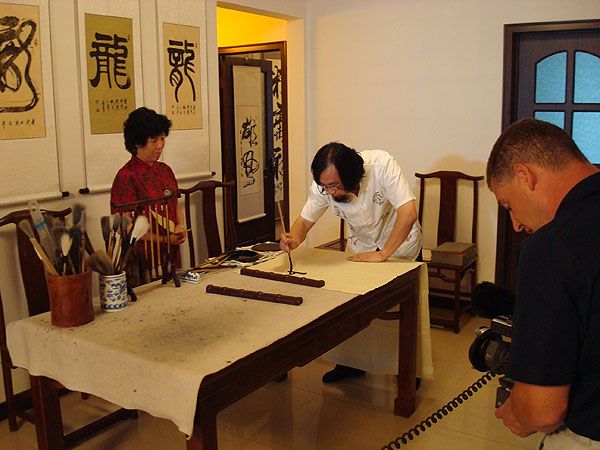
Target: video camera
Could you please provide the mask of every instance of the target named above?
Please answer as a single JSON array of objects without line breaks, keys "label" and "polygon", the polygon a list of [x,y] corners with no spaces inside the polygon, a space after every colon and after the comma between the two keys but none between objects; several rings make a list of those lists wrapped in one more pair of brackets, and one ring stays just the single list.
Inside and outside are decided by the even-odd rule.
[{"label": "video camera", "polygon": [[[481,327],[475,332],[476,336],[469,350],[469,359],[473,367],[482,372],[491,371],[503,375],[508,360],[512,330],[512,312],[514,308],[515,296],[511,291],[489,282],[478,283],[472,295],[471,308],[474,314],[492,319],[489,327]],[[507,399],[514,384],[513,380],[506,376],[502,376],[499,381],[501,386],[497,388],[496,403],[496,409]]]}]

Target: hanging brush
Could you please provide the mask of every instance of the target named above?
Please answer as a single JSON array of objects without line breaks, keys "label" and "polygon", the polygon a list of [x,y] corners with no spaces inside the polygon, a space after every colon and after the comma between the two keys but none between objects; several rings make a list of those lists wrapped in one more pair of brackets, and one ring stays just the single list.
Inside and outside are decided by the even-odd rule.
[{"label": "hanging brush", "polygon": [[56,269],[50,260],[40,244],[35,237],[31,223],[27,220],[23,219],[18,224],[19,228],[27,235],[29,239],[32,244],[37,255],[42,262],[46,271],[52,275],[58,276],[59,275]]},{"label": "hanging brush", "polygon": [[150,225],[148,219],[144,216],[141,215],[137,216],[132,230],[128,248],[122,260],[117,273],[120,273],[126,267],[129,256],[137,241],[143,237],[150,229]]},{"label": "hanging brush", "polygon": [[134,226],[131,233],[130,241],[130,245],[133,246],[136,242],[138,240],[142,237],[149,231],[150,227],[149,221],[146,216],[138,215],[134,223]]}]

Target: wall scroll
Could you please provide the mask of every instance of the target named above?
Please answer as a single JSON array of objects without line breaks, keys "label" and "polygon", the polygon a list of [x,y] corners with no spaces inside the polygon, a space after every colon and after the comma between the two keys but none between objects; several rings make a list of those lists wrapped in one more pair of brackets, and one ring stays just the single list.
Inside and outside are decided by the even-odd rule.
[{"label": "wall scroll", "polygon": [[163,60],[166,103],[166,115],[171,119],[173,124],[172,129],[201,129],[203,125],[202,116],[201,85],[200,72],[201,68],[200,57],[200,32],[198,27],[163,23]]},{"label": "wall scroll", "polygon": [[268,59],[272,64],[272,71],[273,123],[273,143],[274,179],[275,201],[284,201],[284,174],[283,131],[284,122],[283,109],[282,80],[282,75],[281,60],[275,59]]},{"label": "wall scroll", "polygon": [[87,63],[87,81],[89,105],[91,134],[121,133],[123,129],[123,123],[129,113],[136,108],[135,97],[133,51],[133,37],[132,19],[126,18],[89,14],[85,14],[86,57]]},{"label": "wall scroll", "polygon": [[40,47],[40,29],[39,6],[8,4],[0,4],[0,139],[36,138],[45,136],[45,125],[44,108],[42,98],[42,77]]},{"label": "wall scroll", "polygon": [[264,137],[264,76],[259,67],[249,66],[233,66],[233,73],[236,159],[237,169],[238,221],[242,222],[256,219],[264,216],[265,212],[264,199],[264,182],[263,178],[265,146]]}]

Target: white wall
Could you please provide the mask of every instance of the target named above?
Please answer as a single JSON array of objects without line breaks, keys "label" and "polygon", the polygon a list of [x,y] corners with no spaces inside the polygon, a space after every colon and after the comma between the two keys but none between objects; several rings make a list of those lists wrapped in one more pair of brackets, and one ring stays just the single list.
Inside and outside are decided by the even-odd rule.
[{"label": "white wall", "polygon": [[[372,0],[309,0],[309,41],[307,53],[310,57],[308,99],[309,161],[320,146],[332,140],[338,140],[357,149],[382,148],[396,156],[405,174],[414,184],[416,196],[419,190],[413,173],[439,170],[458,170],[475,175],[484,175],[488,154],[501,129],[503,48],[503,25],[513,23],[555,21],[598,18],[600,2],[595,0]],[[482,182],[478,217],[479,280],[494,280],[497,208],[494,198]],[[331,220],[319,224],[309,240],[312,245],[332,239],[337,233],[337,222]],[[435,219],[426,216],[424,221],[425,245],[429,247],[434,240]]]}]

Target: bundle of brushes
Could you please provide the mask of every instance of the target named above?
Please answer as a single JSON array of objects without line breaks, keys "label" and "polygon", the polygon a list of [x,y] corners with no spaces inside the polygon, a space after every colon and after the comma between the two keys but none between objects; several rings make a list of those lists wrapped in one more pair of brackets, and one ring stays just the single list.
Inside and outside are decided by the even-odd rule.
[{"label": "bundle of brushes", "polygon": [[134,221],[128,214],[116,214],[109,216],[102,216],[101,223],[102,232],[105,243],[105,250],[98,250],[88,257],[88,263],[94,270],[103,275],[113,275],[118,274],[124,271],[135,244],[150,230],[150,225],[147,217],[140,215],[136,216]]},{"label": "bundle of brushes", "polygon": [[[84,254],[94,252],[91,244],[87,238],[86,227],[85,208],[80,204],[73,204],[72,213],[63,220],[46,214],[41,210],[37,201],[33,200],[28,203],[31,216],[31,222],[25,219],[19,222],[18,226],[28,237],[47,272],[53,275],[69,275],[85,272]],[[34,232],[34,227],[37,232],[38,238]]]}]

